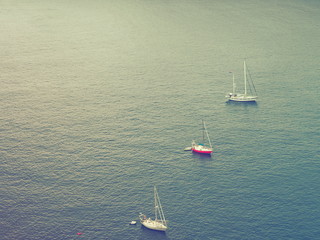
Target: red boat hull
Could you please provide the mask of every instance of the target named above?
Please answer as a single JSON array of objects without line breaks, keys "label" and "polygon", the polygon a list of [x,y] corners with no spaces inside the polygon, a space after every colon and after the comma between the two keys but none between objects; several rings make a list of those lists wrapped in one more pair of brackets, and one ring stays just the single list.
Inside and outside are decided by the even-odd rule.
[{"label": "red boat hull", "polygon": [[193,148],[192,147],[192,151],[195,152],[203,154],[210,154],[214,151],[207,151],[201,150],[197,150]]}]

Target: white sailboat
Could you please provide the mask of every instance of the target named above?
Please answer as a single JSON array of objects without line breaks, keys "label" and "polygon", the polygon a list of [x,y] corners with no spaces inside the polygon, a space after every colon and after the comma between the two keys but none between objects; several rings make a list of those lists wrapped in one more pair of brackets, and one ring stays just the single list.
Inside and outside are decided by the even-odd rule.
[{"label": "white sailboat", "polygon": [[[257,96],[256,95],[248,94],[247,91],[248,82],[247,79],[247,70],[246,63],[244,60],[244,94],[242,94],[236,93],[236,85],[234,79],[234,73],[233,76],[233,92],[226,95],[226,99],[227,97],[229,101],[240,102],[255,102],[257,98]],[[253,83],[252,85],[255,91],[255,89]]]},{"label": "white sailboat", "polygon": [[[191,148],[193,152],[195,152],[205,154],[210,154],[214,151],[213,150],[209,135],[205,125],[205,123],[203,120],[203,142],[198,144],[193,140],[192,142],[192,146]],[[211,147],[207,146],[204,145],[205,139],[206,137],[210,146]]]},{"label": "white sailboat", "polygon": [[141,212],[139,216],[141,224],[147,228],[154,230],[162,231],[166,231],[168,227],[167,226],[167,222],[164,215],[156,187],[154,185],[154,207],[155,219],[153,220],[150,218],[148,218],[143,214]]}]

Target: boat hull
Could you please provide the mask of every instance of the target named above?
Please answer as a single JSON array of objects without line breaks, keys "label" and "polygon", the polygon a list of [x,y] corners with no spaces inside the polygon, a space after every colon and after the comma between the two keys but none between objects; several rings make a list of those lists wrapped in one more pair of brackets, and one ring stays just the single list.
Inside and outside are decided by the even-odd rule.
[{"label": "boat hull", "polygon": [[229,99],[229,101],[238,102],[256,102],[256,101],[255,97],[254,99]]},{"label": "boat hull", "polygon": [[147,220],[142,220],[141,223],[143,226],[149,229],[157,231],[163,231],[163,232],[167,230],[167,226],[166,226],[161,222],[149,219],[145,219]]},{"label": "boat hull", "polygon": [[213,152],[212,148],[207,147],[202,145],[193,145],[192,150],[194,152],[204,154],[211,154]]},{"label": "boat hull", "polygon": [[256,102],[256,100],[241,100],[243,101],[235,100],[228,100],[231,102],[240,102],[247,103],[245,102],[250,103]]},{"label": "boat hull", "polygon": [[231,95],[233,96],[228,96],[228,100],[230,101],[237,102],[255,102],[257,97],[256,96],[240,95],[236,95],[238,96]]},{"label": "boat hull", "polygon": [[200,150],[192,149],[193,152],[204,154],[210,154],[214,151],[210,150],[212,151],[208,150],[210,151],[206,151]]}]

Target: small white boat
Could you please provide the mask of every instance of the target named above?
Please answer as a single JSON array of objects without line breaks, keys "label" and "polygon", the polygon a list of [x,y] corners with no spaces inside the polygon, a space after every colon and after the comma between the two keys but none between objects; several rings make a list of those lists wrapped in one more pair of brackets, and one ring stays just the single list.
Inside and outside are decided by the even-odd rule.
[{"label": "small white boat", "polygon": [[191,151],[192,149],[192,147],[187,147],[183,150],[186,151]]},{"label": "small white boat", "polygon": [[252,93],[252,90],[250,86],[252,85],[252,87],[255,93],[255,95],[253,95],[247,94],[247,87],[248,83],[247,78],[247,70],[246,63],[244,60],[244,94],[242,94],[236,93],[236,86],[233,73],[233,92],[226,95],[226,99],[227,97],[228,101],[239,102],[255,102],[257,98],[255,88],[252,81],[251,79],[251,85],[249,85],[251,91]]},{"label": "small white boat", "polygon": [[131,220],[130,225],[136,225],[137,222],[136,221],[132,221]]},{"label": "small white boat", "polygon": [[150,218],[148,218],[143,214],[141,212],[139,216],[141,224],[147,228],[151,229],[152,230],[162,231],[166,231],[168,227],[167,226],[167,222],[165,219],[164,215],[160,201],[160,199],[158,195],[156,187],[154,186],[154,204],[155,219],[153,220]]}]

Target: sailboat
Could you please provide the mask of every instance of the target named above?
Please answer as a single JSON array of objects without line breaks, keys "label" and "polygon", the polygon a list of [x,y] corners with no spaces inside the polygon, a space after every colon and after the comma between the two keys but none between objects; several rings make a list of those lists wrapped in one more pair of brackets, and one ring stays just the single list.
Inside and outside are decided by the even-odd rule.
[{"label": "sailboat", "polygon": [[[247,78],[247,70],[246,63],[244,60],[244,94],[242,94],[236,93],[236,85],[234,79],[234,73],[233,76],[233,92],[226,95],[226,99],[227,97],[229,101],[240,102],[255,102],[257,98],[257,96],[255,95],[251,95],[247,93],[247,86],[251,87],[250,86],[248,83]],[[253,84],[253,82],[252,85],[255,92],[255,88]]]},{"label": "sailboat", "polygon": [[[205,122],[203,121],[202,120],[203,124],[203,142],[198,144],[197,144],[193,139],[191,148],[193,152],[195,152],[205,154],[210,154],[214,151],[213,150],[209,135],[205,125]],[[204,145],[205,140],[205,136],[206,137],[210,146],[210,147]]]},{"label": "sailboat", "polygon": [[167,226],[167,222],[164,215],[160,201],[160,199],[155,185],[154,188],[154,207],[155,219],[153,220],[150,218],[148,218],[143,214],[141,212],[139,216],[141,224],[147,228],[154,230],[161,231],[166,231],[168,227]]}]

